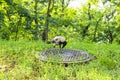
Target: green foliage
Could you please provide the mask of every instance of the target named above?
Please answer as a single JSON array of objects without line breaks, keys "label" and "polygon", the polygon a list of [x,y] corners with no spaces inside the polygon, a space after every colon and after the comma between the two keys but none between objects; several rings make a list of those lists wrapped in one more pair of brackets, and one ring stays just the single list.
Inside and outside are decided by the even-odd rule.
[{"label": "green foliage", "polygon": [[50,11],[49,15],[48,16],[48,23],[46,23],[47,13],[48,4],[49,0],[28,0],[24,1],[24,0],[19,1],[15,0],[1,0],[0,3],[0,38],[3,39],[9,40],[12,39],[16,40],[23,39],[42,39],[43,35],[44,36],[43,32],[44,32],[46,28],[46,24],[48,24],[48,32],[45,34],[48,34],[48,39],[50,39],[55,36],[58,35],[62,35],[66,37],[69,41],[71,38],[71,41],[76,39],[79,40],[84,39],[82,40],[87,40],[97,42],[101,42],[110,43],[115,42],[120,43],[119,32],[120,25],[119,20],[120,22],[120,17],[119,13],[120,13],[119,1],[113,1],[115,0],[107,1],[110,3],[108,4],[106,0],[102,0],[103,6],[105,8],[99,7],[98,8],[99,2],[98,0],[90,0],[80,8],[78,9],[73,9],[67,6],[70,4],[68,4],[70,0],[51,0]]},{"label": "green foliage", "polygon": [[13,1],[14,0],[4,0],[6,1],[8,5],[12,5]]}]

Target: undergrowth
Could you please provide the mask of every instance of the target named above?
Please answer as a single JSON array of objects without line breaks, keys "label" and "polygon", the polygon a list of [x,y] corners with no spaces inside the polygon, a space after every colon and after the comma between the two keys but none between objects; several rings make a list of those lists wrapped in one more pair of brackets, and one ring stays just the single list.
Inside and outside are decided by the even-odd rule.
[{"label": "undergrowth", "polygon": [[33,41],[23,40],[15,41],[9,40],[11,41],[0,40],[0,80],[119,80],[120,78],[120,45],[114,44],[97,43],[87,42],[79,42],[79,41],[71,43],[68,42],[67,46],[65,48],[73,49],[77,49],[86,51],[91,54],[94,55],[94,59],[91,61],[87,63],[68,64],[67,68],[64,64],[62,64],[46,62],[41,61],[35,57],[35,55],[40,53],[40,50],[52,48],[54,46],[50,45],[49,45],[41,41]]}]

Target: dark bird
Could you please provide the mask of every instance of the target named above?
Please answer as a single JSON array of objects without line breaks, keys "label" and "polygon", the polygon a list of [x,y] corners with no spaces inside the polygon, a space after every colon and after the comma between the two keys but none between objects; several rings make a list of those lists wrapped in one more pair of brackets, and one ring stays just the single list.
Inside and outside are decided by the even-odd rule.
[{"label": "dark bird", "polygon": [[62,36],[58,36],[54,37],[51,41],[46,42],[49,44],[53,44],[55,49],[56,46],[58,46],[61,48],[64,48],[65,47],[67,43],[65,38]]}]

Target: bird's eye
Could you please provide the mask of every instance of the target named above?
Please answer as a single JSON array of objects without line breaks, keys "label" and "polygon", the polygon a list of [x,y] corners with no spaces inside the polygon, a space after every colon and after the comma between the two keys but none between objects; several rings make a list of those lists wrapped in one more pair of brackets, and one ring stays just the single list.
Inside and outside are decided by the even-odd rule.
[{"label": "bird's eye", "polygon": [[59,39],[54,39],[57,41]]}]

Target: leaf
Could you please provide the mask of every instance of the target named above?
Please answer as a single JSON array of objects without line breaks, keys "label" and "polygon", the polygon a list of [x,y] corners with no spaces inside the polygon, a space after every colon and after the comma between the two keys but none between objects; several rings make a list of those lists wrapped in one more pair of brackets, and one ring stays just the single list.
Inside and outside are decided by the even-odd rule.
[{"label": "leaf", "polygon": [[13,4],[13,0],[4,0],[6,1],[8,5],[12,5]]}]

